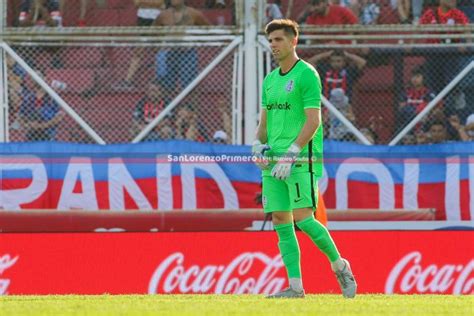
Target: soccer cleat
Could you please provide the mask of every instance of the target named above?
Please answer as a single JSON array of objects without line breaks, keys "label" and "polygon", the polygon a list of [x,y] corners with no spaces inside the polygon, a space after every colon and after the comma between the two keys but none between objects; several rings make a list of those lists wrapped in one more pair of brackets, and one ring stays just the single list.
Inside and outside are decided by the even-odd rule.
[{"label": "soccer cleat", "polygon": [[352,273],[349,262],[345,259],[341,259],[344,261],[345,265],[343,269],[339,271],[335,271],[336,276],[339,284],[341,288],[342,293],[345,298],[354,298],[356,294],[357,288],[357,284]]},{"label": "soccer cleat", "polygon": [[305,296],[305,295],[304,291],[298,292],[293,289],[290,287],[288,287],[288,288],[277,293],[270,295],[266,296],[266,298],[304,298]]}]

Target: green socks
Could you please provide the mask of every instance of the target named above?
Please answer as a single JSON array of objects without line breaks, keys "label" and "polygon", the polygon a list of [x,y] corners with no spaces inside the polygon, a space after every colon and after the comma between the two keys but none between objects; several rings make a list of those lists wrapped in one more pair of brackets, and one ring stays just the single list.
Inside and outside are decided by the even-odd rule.
[{"label": "green socks", "polygon": [[295,224],[305,233],[306,233],[317,246],[328,258],[330,262],[334,262],[341,257],[333,240],[332,239],[326,227],[316,220],[311,216],[298,222]]},{"label": "green socks", "polygon": [[283,262],[287,270],[289,278],[301,278],[300,255],[300,251],[293,223],[288,223],[274,226],[279,238],[278,247],[279,247]]}]

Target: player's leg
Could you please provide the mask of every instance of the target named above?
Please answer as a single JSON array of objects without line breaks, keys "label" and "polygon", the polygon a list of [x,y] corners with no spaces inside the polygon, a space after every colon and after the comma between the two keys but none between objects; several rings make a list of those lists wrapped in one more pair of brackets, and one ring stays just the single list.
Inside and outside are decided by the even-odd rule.
[{"label": "player's leg", "polygon": [[304,233],[308,235],[315,244],[327,257],[331,264],[332,269],[335,273],[341,287],[344,297],[354,297],[357,286],[351,271],[350,266],[347,260],[341,257],[335,243],[331,237],[327,228],[314,218],[313,213],[316,208],[318,195],[317,190],[317,182],[310,173],[301,173],[292,175],[287,181],[289,191],[291,206],[293,209],[293,214],[296,224]]},{"label": "player's leg", "polygon": [[269,298],[298,297],[304,297],[304,293],[301,280],[300,255],[299,245],[297,240],[293,223],[293,219],[288,198],[288,191],[285,182],[276,179],[270,176],[263,176],[263,188],[262,201],[265,213],[272,213],[272,220],[279,239],[278,245],[282,258],[284,264],[287,271],[290,287],[284,291],[268,296]]}]

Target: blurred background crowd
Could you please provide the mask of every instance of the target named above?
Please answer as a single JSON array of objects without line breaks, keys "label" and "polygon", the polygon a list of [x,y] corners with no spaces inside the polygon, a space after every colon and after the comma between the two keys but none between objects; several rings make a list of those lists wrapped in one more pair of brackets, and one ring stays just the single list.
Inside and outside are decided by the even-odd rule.
[{"label": "blurred background crowd", "polygon": [[[445,96],[432,105],[436,97],[473,58],[472,37],[459,39],[454,32],[452,38],[418,39],[417,43],[430,45],[419,48],[356,48],[351,40],[305,40],[299,55],[316,66],[323,84],[323,94],[338,111],[373,144],[386,144],[430,104],[430,111],[419,120],[401,140],[402,144],[409,145],[474,140],[474,77],[472,71]],[[137,46],[124,48],[37,46],[17,46],[20,56],[48,82],[93,127],[101,128],[109,142],[126,142],[132,139],[162,112],[181,90],[194,80],[198,74],[216,55],[197,47],[174,47],[170,45],[163,48]],[[99,27],[205,26],[217,28],[236,25],[236,8],[233,0],[28,0],[20,1],[8,0],[7,26],[11,27],[40,29],[44,28]],[[474,22],[474,3],[470,0],[288,0],[266,2],[260,19],[265,23],[277,18],[292,18],[304,26],[345,25],[363,25],[369,28],[379,25],[466,25]],[[176,108],[161,119],[159,124],[144,137],[143,141],[182,139],[231,144],[233,110],[229,93],[222,84],[232,81],[231,74],[218,69],[211,74],[213,81],[206,87],[201,85]],[[11,140],[33,141],[52,140],[91,142],[90,138],[64,114],[57,102],[29,77],[24,69],[12,58],[8,59]],[[358,141],[353,132],[326,108],[322,108],[326,139],[345,141]],[[112,120],[104,125],[105,116]]]}]

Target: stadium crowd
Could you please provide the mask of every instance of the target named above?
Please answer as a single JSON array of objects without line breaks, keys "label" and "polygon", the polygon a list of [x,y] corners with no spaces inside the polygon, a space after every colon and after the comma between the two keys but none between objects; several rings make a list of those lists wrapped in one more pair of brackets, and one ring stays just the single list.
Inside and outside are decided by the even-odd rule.
[{"label": "stadium crowd", "polygon": [[[63,0],[23,0],[19,6],[10,5],[9,24],[20,27],[117,26],[231,25],[235,23],[234,0],[185,1],[181,0],[84,0],[74,3]],[[264,21],[286,17],[293,18],[302,25],[381,24],[466,24],[474,22],[474,4],[468,0],[319,0],[300,1],[289,0],[285,1],[268,1],[265,6]],[[371,66],[378,63],[376,54],[368,50],[333,49],[302,56],[318,68],[323,84],[323,95],[355,126],[373,143],[387,143],[382,131],[387,128],[386,119],[379,111],[367,116],[360,94],[364,72],[369,74]],[[135,136],[155,117],[160,113],[178,91],[188,85],[199,73],[199,56],[197,48],[176,48],[159,49],[155,55],[155,73],[148,83],[145,94],[136,104],[130,106],[134,121],[130,131]],[[458,52],[447,54],[427,54],[412,67],[407,78],[402,78],[398,93],[394,94],[397,105],[394,122],[395,130],[399,131],[424,109],[461,69],[470,58],[461,47]],[[402,144],[418,144],[474,140],[474,81],[457,87],[434,107],[402,140]],[[10,60],[10,96],[12,107],[17,115],[14,126],[23,126],[27,131],[27,140],[54,140],[55,128],[63,116],[54,101],[41,94],[19,65]],[[199,101],[187,104],[165,118],[144,140],[175,139],[186,139],[224,143],[230,142],[231,122],[227,101],[221,98],[217,101],[218,117],[221,127],[211,130],[203,124],[198,112]],[[117,92],[133,91],[139,88],[134,80],[143,64],[144,48],[136,47],[133,51],[125,75],[112,85],[112,89]],[[325,138],[344,141],[356,141],[351,131],[325,108],[323,113]],[[35,48],[37,53],[51,55],[51,64],[36,67],[40,73],[47,74],[50,68],[59,69],[65,67],[57,48]],[[60,90],[65,88],[65,84],[49,76],[43,75],[56,83],[55,87]],[[98,93],[96,85],[86,92],[84,97],[88,98]],[[434,46],[443,44],[439,41],[430,41]]]}]

